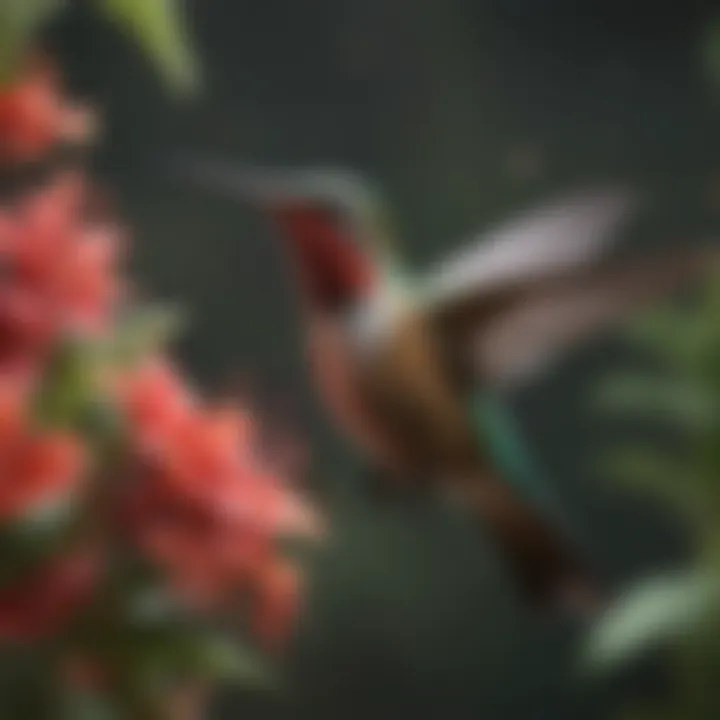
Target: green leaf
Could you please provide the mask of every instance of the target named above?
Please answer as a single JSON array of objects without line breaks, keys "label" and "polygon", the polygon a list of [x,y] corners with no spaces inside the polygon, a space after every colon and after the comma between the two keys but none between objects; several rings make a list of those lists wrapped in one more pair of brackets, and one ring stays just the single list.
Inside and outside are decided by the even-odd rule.
[{"label": "green leaf", "polygon": [[681,424],[695,429],[708,427],[715,420],[716,410],[716,399],[703,388],[694,383],[682,382],[674,378],[660,377],[649,375],[638,375],[613,378],[601,387],[597,397],[599,405],[604,408],[646,413],[677,421]]},{"label": "green leaf", "polygon": [[97,347],[98,361],[116,364],[131,364],[162,349],[166,344],[176,337],[185,325],[185,317],[177,307],[157,304],[133,309],[120,319],[111,338]]},{"label": "green leaf", "polygon": [[253,651],[235,639],[225,638],[211,633],[199,636],[188,646],[187,668],[201,675],[220,681],[231,681],[258,688],[270,688],[273,683],[270,671]]},{"label": "green leaf", "polygon": [[674,461],[660,454],[656,451],[644,448],[626,448],[609,453],[601,463],[605,473],[619,478],[636,486],[655,488],[663,487],[674,488],[678,486],[684,474],[684,468]]},{"label": "green leaf", "polygon": [[189,680],[208,680],[214,682],[231,682],[259,690],[270,690],[273,685],[273,678],[269,669],[253,651],[234,639],[224,638],[208,630],[192,630],[186,625],[171,623],[164,627],[147,628],[135,635],[132,655],[127,656],[130,663],[128,670],[135,678],[134,683],[137,687],[143,687],[146,694],[156,693]]},{"label": "green leaf", "polygon": [[186,680],[231,681],[258,689],[270,689],[273,682],[272,674],[258,655],[237,638],[224,635],[213,629],[197,625],[181,602],[159,585],[139,583],[138,587],[131,590],[122,601],[122,607],[117,617],[118,627],[123,628],[118,638],[116,661],[127,675],[130,683],[144,695],[151,696]]},{"label": "green leaf", "polygon": [[593,672],[604,671],[637,659],[646,651],[698,628],[720,596],[720,580],[714,574],[697,572],[679,572],[643,581],[627,592],[601,617],[590,633],[583,659],[584,667]]},{"label": "green leaf", "polygon": [[703,334],[692,320],[698,320],[693,314],[674,306],[672,307],[657,308],[633,317],[625,328],[626,336],[637,345],[653,353],[674,368],[688,369],[700,350]]},{"label": "green leaf", "polygon": [[110,19],[133,37],[138,45],[151,57],[160,73],[172,89],[183,94],[195,91],[199,83],[197,62],[190,45],[178,0],[98,0],[100,6]]},{"label": "green leaf", "polygon": [[599,464],[603,475],[617,480],[627,487],[637,491],[650,492],[690,523],[689,529],[696,533],[700,533],[708,522],[714,523],[714,513],[716,489],[715,475],[705,472],[691,464],[650,449],[638,447],[619,450],[607,454]]},{"label": "green leaf", "polygon": [[82,414],[94,397],[94,389],[90,345],[68,338],[58,346],[52,358],[35,401],[36,417],[41,423],[52,426],[75,426],[81,419]]},{"label": "green leaf", "polygon": [[55,498],[36,507],[18,522],[16,531],[20,537],[33,540],[52,538],[61,530],[68,527],[73,517],[77,498],[73,492],[63,494],[60,498]]},{"label": "green leaf", "polygon": [[10,82],[18,70],[24,54],[32,44],[36,34],[44,23],[62,8],[65,4],[64,0],[1,0],[0,5],[0,83]]}]

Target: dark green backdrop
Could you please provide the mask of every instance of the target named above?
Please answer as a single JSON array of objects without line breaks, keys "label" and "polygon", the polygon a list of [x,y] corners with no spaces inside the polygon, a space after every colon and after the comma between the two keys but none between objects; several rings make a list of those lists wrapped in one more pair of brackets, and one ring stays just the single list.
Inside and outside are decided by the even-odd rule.
[{"label": "dark green backdrop", "polygon": [[[309,602],[288,672],[297,693],[287,709],[259,700],[229,697],[218,710],[219,716],[344,718],[369,717],[557,719],[602,717],[619,693],[642,685],[639,674],[600,686],[584,686],[568,679],[578,629],[565,622],[529,618],[516,606],[484,558],[483,542],[457,517],[425,500],[375,507],[363,498],[353,479],[354,460],[315,401],[304,372],[293,306],[280,253],[263,225],[247,211],[173,187],[151,171],[157,153],[179,146],[256,162],[347,164],[380,180],[392,200],[409,262],[418,268],[453,247],[463,235],[548,192],[603,179],[631,180],[649,188],[655,202],[631,233],[637,242],[684,238],[713,227],[712,183],[720,196],[720,97],[703,78],[698,42],[714,3],[595,0],[198,0],[190,4],[207,78],[205,96],[189,107],[171,102],[139,55],[78,12],[58,33],[78,86],[93,92],[108,113],[108,135],[99,166],[118,190],[124,214],[135,230],[134,261],[139,278],[159,296],[181,300],[193,311],[193,327],[180,349],[193,372],[210,386],[241,369],[290,404],[312,443],[317,483],[334,508],[335,542],[314,564]],[[680,538],[669,517],[642,497],[618,495],[593,470],[593,454],[618,430],[590,411],[587,397],[598,378],[627,360],[616,342],[590,347],[515,402],[534,449],[558,487],[601,570],[615,583],[662,565],[680,551]]]}]

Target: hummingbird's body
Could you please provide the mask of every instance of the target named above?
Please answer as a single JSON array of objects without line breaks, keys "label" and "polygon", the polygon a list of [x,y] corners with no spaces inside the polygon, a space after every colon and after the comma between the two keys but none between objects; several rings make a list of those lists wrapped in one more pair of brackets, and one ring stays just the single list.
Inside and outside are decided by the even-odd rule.
[{"label": "hummingbird's body", "polygon": [[549,600],[552,593],[560,592],[559,583],[567,580],[567,597],[589,591],[581,562],[547,521],[522,501],[496,468],[479,439],[476,421],[455,377],[456,373],[450,358],[444,355],[440,329],[433,326],[409,297],[398,296],[391,288],[380,287],[349,325],[310,310],[306,318],[308,355],[313,376],[324,403],[343,432],[355,441],[372,463],[389,470],[394,483],[418,483],[454,493],[473,507],[493,536],[500,539],[514,566],[524,568],[517,578],[524,592],[536,600]]},{"label": "hummingbird's body", "polygon": [[392,468],[398,476],[417,477],[441,472],[452,475],[476,455],[475,441],[467,421],[466,410],[452,389],[439,346],[426,322],[416,312],[408,311],[388,333],[370,338],[360,331],[357,336],[329,320],[310,319],[308,325],[308,347],[315,377],[326,404],[350,436],[356,438],[375,461]]},{"label": "hummingbird's body", "polygon": [[581,194],[526,215],[450,258],[425,280],[408,282],[381,241],[388,236],[364,183],[339,173],[275,175],[197,164],[189,168],[196,179],[255,200],[268,210],[286,239],[297,276],[309,360],[318,391],[340,429],[353,439],[370,461],[399,483],[420,483],[459,494],[497,542],[523,592],[537,602],[585,602],[595,590],[593,579],[564,533],[520,487],[517,459],[499,466],[496,453],[479,434],[471,400],[530,378],[562,351],[643,302],[670,291],[682,281],[717,266],[717,250],[707,248],[620,265],[601,263],[599,256],[628,208],[626,195],[614,193]]}]

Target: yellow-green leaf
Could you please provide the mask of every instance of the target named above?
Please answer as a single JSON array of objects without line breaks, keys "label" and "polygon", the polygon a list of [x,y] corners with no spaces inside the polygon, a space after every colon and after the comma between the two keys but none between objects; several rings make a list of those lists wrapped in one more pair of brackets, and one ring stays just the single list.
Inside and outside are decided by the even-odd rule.
[{"label": "yellow-green leaf", "polygon": [[196,90],[199,84],[199,74],[197,61],[193,51],[182,12],[180,0],[98,0],[101,7],[110,19],[131,35],[144,52],[150,56],[161,74],[173,90],[185,94]]},{"label": "yellow-green leaf", "polygon": [[185,325],[185,317],[177,307],[166,305],[155,304],[132,309],[119,319],[113,336],[97,346],[97,352],[101,354],[101,360],[114,364],[131,364],[159,351],[169,342],[173,340]]},{"label": "yellow-green leaf", "polygon": [[54,426],[75,426],[80,420],[84,411],[93,398],[95,389],[90,371],[91,357],[89,353],[89,345],[80,340],[68,338],[59,344],[51,358],[35,399],[35,410],[37,419],[43,424]]},{"label": "yellow-green leaf", "polygon": [[675,422],[680,427],[694,430],[707,428],[715,420],[716,410],[716,400],[698,382],[676,378],[645,374],[647,375],[625,375],[612,378],[601,386],[597,395],[597,400],[601,408],[614,409],[625,412],[642,413],[649,417],[656,417]]}]

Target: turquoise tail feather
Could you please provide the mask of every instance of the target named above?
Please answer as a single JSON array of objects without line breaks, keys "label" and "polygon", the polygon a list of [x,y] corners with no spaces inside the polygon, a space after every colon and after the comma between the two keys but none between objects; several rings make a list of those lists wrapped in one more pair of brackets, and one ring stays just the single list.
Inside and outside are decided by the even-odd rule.
[{"label": "turquoise tail feather", "polygon": [[559,519],[563,517],[558,499],[532,457],[509,406],[498,397],[490,393],[483,392],[472,399],[471,410],[480,434],[480,440],[488,449],[493,461],[505,480],[512,484],[522,495]]}]

